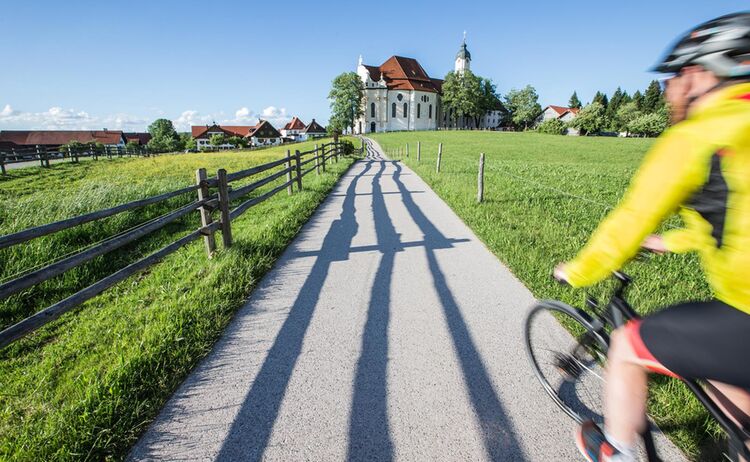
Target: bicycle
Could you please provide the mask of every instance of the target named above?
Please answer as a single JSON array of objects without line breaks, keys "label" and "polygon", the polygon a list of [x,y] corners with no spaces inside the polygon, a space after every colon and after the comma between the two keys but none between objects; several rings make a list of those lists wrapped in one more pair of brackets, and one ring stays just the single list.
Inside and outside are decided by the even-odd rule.
[{"label": "bicycle", "polygon": [[[526,352],[538,379],[547,393],[559,407],[579,424],[589,418],[602,425],[603,368],[609,345],[609,333],[629,321],[640,317],[625,299],[625,293],[632,280],[627,274],[618,271],[613,273],[617,285],[609,302],[603,306],[590,296],[585,297],[588,311],[554,300],[540,301],[529,310],[525,322],[525,340]],[[739,461],[740,455],[750,462],[750,452],[744,444],[750,437],[750,429],[735,424],[730,418],[710,397],[702,385],[697,381],[682,378],[682,381],[719,424],[728,437],[729,461]],[[661,462],[656,450],[651,423],[641,436],[648,462]],[[544,348],[539,345],[544,341],[554,342],[559,340],[569,342],[566,347],[555,349]]]}]

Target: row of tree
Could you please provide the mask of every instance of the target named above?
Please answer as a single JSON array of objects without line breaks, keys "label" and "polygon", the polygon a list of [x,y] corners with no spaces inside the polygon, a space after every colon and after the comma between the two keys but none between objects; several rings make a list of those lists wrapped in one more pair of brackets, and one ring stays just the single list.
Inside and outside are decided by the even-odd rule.
[{"label": "row of tree", "polygon": [[[581,109],[577,117],[570,122],[570,126],[579,130],[582,135],[604,132],[613,132],[649,136],[657,136],[666,129],[669,123],[669,111],[661,87],[657,81],[652,81],[643,93],[638,89],[632,96],[618,87],[610,98],[604,93],[597,91],[591,103],[582,108],[580,102],[575,91],[569,100],[569,106]],[[552,123],[544,127],[539,127],[540,131],[555,131]]]}]

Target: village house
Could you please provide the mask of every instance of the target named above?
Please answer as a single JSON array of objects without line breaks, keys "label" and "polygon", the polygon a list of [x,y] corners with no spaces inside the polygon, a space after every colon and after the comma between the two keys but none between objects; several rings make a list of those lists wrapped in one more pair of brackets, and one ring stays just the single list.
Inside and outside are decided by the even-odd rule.
[{"label": "village house", "polygon": [[312,119],[311,123],[305,127],[302,133],[303,140],[313,139],[327,136],[327,132],[326,128],[322,126],[313,119]]},{"label": "village house", "polygon": [[93,143],[100,143],[106,146],[124,146],[126,142],[123,132],[118,130],[80,130],[76,131],[68,130],[4,130],[0,131],[0,149],[29,149],[39,147],[45,149],[54,149],[74,141],[84,144]]},{"label": "village house", "polygon": [[[202,126],[191,126],[191,134],[197,145],[198,149],[208,149],[211,145],[210,140],[213,135],[222,135],[227,139],[235,136],[243,138],[247,140],[249,145],[255,147],[281,144],[281,135],[268,121],[262,120],[255,126],[231,126],[214,124]],[[226,149],[237,147],[232,144],[226,142],[220,146],[214,148]]]},{"label": "village house", "polygon": [[299,118],[295,116],[292,120],[285,125],[280,131],[283,141],[300,141],[301,134],[305,130],[306,126]]},{"label": "village house", "polygon": [[[581,109],[550,105],[545,108],[535,121],[535,126],[545,121],[556,119],[562,122],[567,123],[573,120],[577,116]],[[566,134],[569,135],[574,136],[579,134],[578,130],[569,126],[566,130]]]},{"label": "village house", "polygon": [[126,144],[138,144],[136,145],[144,146],[148,144],[152,137],[150,133],[146,132],[131,132],[127,133],[123,133],[124,139],[125,137]]}]

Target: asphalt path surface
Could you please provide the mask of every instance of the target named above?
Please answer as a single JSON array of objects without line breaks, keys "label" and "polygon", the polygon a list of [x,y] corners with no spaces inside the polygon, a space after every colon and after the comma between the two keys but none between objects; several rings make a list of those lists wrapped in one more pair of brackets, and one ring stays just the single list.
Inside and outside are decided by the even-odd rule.
[{"label": "asphalt path surface", "polygon": [[[213,350],[182,384],[129,455],[129,460],[238,460],[301,461],[376,460],[433,461],[437,460],[552,461],[582,460],[573,443],[574,424],[545,394],[532,372],[523,348],[523,318],[534,297],[429,187],[407,167],[384,158],[378,146],[369,140],[367,158],[355,163],[239,311]],[[682,456],[660,437],[664,460],[679,460]],[[554,322],[548,323],[550,335],[568,335]]]}]

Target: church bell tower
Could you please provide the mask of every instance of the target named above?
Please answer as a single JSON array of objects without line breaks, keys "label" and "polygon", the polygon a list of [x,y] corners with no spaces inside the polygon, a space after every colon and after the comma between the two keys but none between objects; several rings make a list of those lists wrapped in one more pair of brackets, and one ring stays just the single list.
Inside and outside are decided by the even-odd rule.
[{"label": "church bell tower", "polygon": [[471,55],[467,48],[466,43],[466,33],[464,30],[463,40],[462,44],[456,56],[454,70],[458,74],[462,74],[466,70],[470,70]]}]

